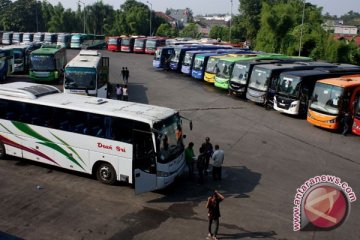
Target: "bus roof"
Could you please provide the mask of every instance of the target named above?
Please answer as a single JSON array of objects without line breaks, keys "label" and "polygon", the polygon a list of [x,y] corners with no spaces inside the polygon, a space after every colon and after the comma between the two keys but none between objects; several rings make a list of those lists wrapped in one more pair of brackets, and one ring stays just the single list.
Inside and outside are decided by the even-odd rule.
[{"label": "bus roof", "polygon": [[101,60],[101,55],[98,51],[94,50],[81,50],[79,54],[72,59],[66,66],[66,68],[71,67],[79,67],[96,68]]},{"label": "bus roof", "polygon": [[229,57],[221,58],[220,61],[232,62],[236,62],[238,61],[251,59],[256,58],[257,55],[255,54],[242,54],[244,55],[239,54],[241,55],[231,57],[231,56]]},{"label": "bus roof", "polygon": [[330,63],[324,62],[302,62],[286,63],[282,63],[281,62],[272,64],[257,65],[256,68],[260,68],[269,70],[273,70],[291,68],[297,68],[297,67],[301,68],[302,65],[305,69],[308,65],[310,68],[310,66],[314,68],[319,67],[336,67],[336,65]]},{"label": "bus roof", "polygon": [[63,49],[63,48],[58,45],[43,45],[42,47],[38,49],[31,52],[31,55],[43,55],[54,54],[58,52]]},{"label": "bus roof", "polygon": [[348,74],[360,73],[360,67],[356,68],[348,68],[337,67],[333,68],[318,68],[310,70],[290,71],[282,73],[280,75],[287,76],[304,77],[309,77],[319,75],[324,75],[339,74],[350,75]]},{"label": "bus roof", "polygon": [[340,87],[345,88],[356,86],[360,86],[360,74],[356,74],[358,75],[353,75],[336,78],[332,78],[328,79],[319,80],[318,83],[322,83],[336,86]]},{"label": "bus roof", "polygon": [[51,106],[66,109],[70,109],[79,111],[88,112],[134,120],[147,123],[152,125],[153,124],[178,112],[177,111],[169,108],[125,101],[120,101],[116,100],[99,98],[74,94],[61,93],[56,87],[48,85],[25,82],[14,82],[16,83],[0,84],[0,98],[12,100],[16,100],[31,103],[35,103],[40,105]]}]

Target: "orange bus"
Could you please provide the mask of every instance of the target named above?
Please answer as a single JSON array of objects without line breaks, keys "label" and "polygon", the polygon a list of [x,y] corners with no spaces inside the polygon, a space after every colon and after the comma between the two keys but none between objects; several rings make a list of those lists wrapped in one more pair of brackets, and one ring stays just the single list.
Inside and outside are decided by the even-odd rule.
[{"label": "orange bus", "polygon": [[[359,96],[360,86],[360,75],[351,75],[337,78],[325,79],[317,81],[312,96],[310,100],[307,117],[308,122],[316,126],[333,130],[340,130],[343,125],[344,114],[348,112],[351,122],[354,118],[354,104],[356,96]],[[351,126],[352,122],[348,124]]]}]

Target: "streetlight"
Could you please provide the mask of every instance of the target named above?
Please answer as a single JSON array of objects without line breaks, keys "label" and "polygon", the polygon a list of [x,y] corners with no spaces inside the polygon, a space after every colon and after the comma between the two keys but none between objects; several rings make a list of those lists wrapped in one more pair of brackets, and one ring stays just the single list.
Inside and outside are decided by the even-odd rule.
[{"label": "streetlight", "polygon": [[84,24],[83,22],[84,27],[83,25],[84,31],[84,35],[86,31],[85,27],[85,3],[79,0],[78,0],[78,4],[81,3],[83,4],[84,18]]},{"label": "streetlight", "polygon": [[302,41],[303,35],[303,31],[304,19],[305,9],[305,5],[306,1],[304,0],[303,8],[302,17],[301,33],[300,37],[299,50],[299,54],[297,55],[301,56]]},{"label": "streetlight", "polygon": [[233,4],[233,0],[230,0],[231,4],[231,11],[230,22],[229,37],[229,43],[231,43],[231,34],[232,20],[232,12]]},{"label": "streetlight", "polygon": [[149,36],[152,36],[152,15],[151,17],[152,11],[152,5],[148,0],[147,2],[150,6],[150,32]]},{"label": "streetlight", "polygon": [[36,9],[35,7],[36,13],[36,30],[38,33],[38,1],[34,2],[36,3]]}]

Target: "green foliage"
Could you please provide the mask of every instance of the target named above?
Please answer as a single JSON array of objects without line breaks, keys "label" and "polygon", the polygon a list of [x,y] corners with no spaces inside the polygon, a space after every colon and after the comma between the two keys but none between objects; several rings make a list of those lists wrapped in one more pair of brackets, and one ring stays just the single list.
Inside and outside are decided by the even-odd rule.
[{"label": "green foliage", "polygon": [[158,27],[156,32],[156,36],[171,37],[176,37],[178,35],[177,30],[172,28],[169,23],[164,23],[162,24]]},{"label": "green foliage", "polygon": [[184,27],[184,29],[180,32],[180,36],[183,37],[188,37],[196,39],[201,37],[201,35],[198,29],[198,26],[196,24],[192,23],[191,23]]},{"label": "green foliage", "polygon": [[229,27],[221,26],[213,26],[210,31],[209,36],[211,38],[216,39],[220,39],[226,41],[230,40],[229,39]]}]

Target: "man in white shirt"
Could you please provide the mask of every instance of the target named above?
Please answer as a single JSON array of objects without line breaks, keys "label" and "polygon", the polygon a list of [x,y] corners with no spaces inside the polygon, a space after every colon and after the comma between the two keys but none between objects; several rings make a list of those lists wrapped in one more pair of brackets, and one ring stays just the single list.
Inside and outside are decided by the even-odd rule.
[{"label": "man in white shirt", "polygon": [[213,164],[212,162],[213,169],[212,174],[213,172],[213,179],[216,180],[221,180],[222,165],[224,160],[224,151],[219,149],[219,145],[215,145],[215,150],[212,156]]}]

